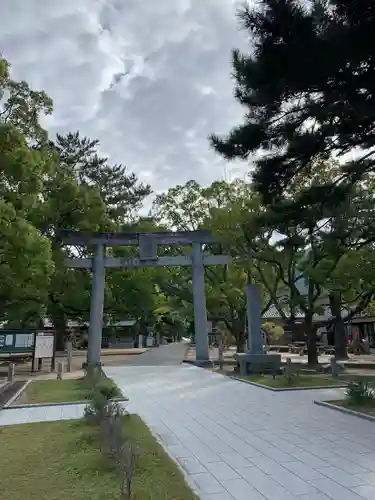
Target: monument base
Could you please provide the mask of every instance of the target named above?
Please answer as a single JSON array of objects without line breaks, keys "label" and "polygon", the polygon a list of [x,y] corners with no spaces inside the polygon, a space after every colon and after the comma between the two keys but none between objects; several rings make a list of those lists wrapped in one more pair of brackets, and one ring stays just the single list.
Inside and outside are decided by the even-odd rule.
[{"label": "monument base", "polygon": [[240,368],[240,374],[243,375],[255,373],[273,373],[275,374],[281,372],[281,355],[274,353],[270,354],[262,353],[257,354],[249,353],[239,353],[234,356]]}]

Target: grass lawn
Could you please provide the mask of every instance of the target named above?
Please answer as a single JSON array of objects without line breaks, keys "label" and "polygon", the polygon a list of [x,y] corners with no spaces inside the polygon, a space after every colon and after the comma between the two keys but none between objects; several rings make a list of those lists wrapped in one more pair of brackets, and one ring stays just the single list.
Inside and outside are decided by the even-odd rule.
[{"label": "grass lawn", "polygon": [[[99,449],[98,429],[82,420],[7,426],[0,428],[0,441],[1,445],[0,460],[1,481],[0,500],[75,500],[119,500],[120,478],[111,460],[103,456]],[[139,457],[135,475],[133,479],[133,500],[197,500],[195,496],[186,483],[182,473],[164,451],[138,416],[132,415],[124,417],[124,430],[139,447]]]},{"label": "grass lawn", "polygon": [[314,387],[331,386],[338,385],[341,381],[319,375],[302,375],[293,377],[292,384],[288,384],[284,376],[282,375],[278,375],[273,379],[272,375],[236,375],[236,377],[241,379],[275,388],[302,387]]},{"label": "grass lawn", "polygon": [[367,404],[359,406],[353,405],[344,400],[334,400],[332,401],[327,401],[328,403],[351,410],[366,414],[368,415],[375,416],[375,401],[369,401]]},{"label": "grass lawn", "polygon": [[90,395],[90,389],[83,379],[71,380],[37,380],[33,381],[27,386],[25,391],[21,395],[13,404],[49,403],[76,401],[88,399]]}]

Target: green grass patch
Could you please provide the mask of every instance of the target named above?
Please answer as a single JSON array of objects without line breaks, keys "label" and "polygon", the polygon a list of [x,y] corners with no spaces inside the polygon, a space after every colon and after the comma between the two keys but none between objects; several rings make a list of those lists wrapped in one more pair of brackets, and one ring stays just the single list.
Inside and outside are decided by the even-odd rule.
[{"label": "green grass patch", "polygon": [[88,399],[92,392],[84,379],[70,380],[58,380],[38,380],[32,381],[18,399],[13,404],[50,403],[82,401]]},{"label": "green grass patch", "polygon": [[[0,500],[58,500],[118,500],[120,493],[120,476],[112,460],[100,453],[98,429],[82,420],[7,426],[0,428],[0,440],[1,444],[0,461],[1,480]],[[196,497],[186,483],[182,473],[157,442],[147,427],[137,415],[123,417],[124,432],[139,446],[139,456],[133,482],[133,500],[196,500]]]},{"label": "green grass patch", "polygon": [[247,381],[264,385],[272,388],[307,387],[325,387],[336,386],[340,384],[341,381],[319,375],[306,375],[294,376],[290,384],[283,375],[278,375],[274,378],[270,375],[252,375],[236,375],[236,377]]}]

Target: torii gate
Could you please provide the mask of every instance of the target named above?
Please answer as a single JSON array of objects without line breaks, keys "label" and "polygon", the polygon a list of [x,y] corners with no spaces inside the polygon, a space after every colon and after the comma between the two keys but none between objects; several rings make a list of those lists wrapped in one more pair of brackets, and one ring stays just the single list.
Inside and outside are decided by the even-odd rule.
[{"label": "torii gate", "polygon": [[[100,362],[105,282],[105,268],[125,268],[179,266],[192,266],[192,274],[196,353],[196,360],[202,362],[209,360],[204,273],[204,265],[223,265],[231,263],[232,259],[229,255],[214,255],[202,252],[202,245],[216,242],[210,232],[205,230],[174,232],[124,233],[116,233],[108,232],[104,233],[67,230],[59,230],[57,236],[63,244],[75,246],[93,246],[95,250],[92,258],[74,258],[65,260],[65,265],[70,268],[88,268],[93,270],[92,285],[87,363],[92,365]],[[116,258],[106,255],[106,246],[139,246],[139,258],[132,259]],[[175,245],[192,246],[191,252],[178,256],[158,256],[157,251],[158,245]]]}]

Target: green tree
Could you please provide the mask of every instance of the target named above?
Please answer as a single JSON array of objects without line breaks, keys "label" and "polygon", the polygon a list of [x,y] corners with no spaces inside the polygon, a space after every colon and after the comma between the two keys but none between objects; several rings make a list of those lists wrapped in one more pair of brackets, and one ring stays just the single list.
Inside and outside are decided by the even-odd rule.
[{"label": "green tree", "polygon": [[44,310],[51,275],[54,268],[49,241],[32,225],[31,216],[38,208],[42,194],[44,178],[48,176],[53,167],[50,158],[41,151],[34,150],[29,144],[45,140],[45,135],[35,117],[39,112],[50,112],[50,101],[44,93],[31,91],[26,82],[16,82],[11,79],[8,62],[0,58],[0,226],[1,239],[0,244],[0,285],[1,291],[0,307],[2,319],[19,325],[31,322]]},{"label": "green tree", "polygon": [[144,199],[151,194],[151,187],[139,182],[137,176],[122,165],[110,165],[107,158],[100,156],[98,152],[99,146],[99,141],[80,136],[78,131],[64,136],[57,134],[56,142],[53,146],[58,152],[62,166],[69,169],[75,173],[79,184],[95,187],[105,204],[108,217],[116,224],[123,224],[133,217],[142,206]]},{"label": "green tree", "polygon": [[[202,228],[208,229],[218,236],[219,245],[212,246],[211,250],[214,254],[219,250],[225,253],[231,253],[232,243],[220,230],[222,221],[218,216],[219,212],[223,215],[235,199],[239,200],[249,196],[249,185],[241,181],[230,183],[223,181],[217,181],[205,189],[195,181],[189,181],[184,185],[169,189],[167,193],[157,196],[153,207],[155,215],[167,224],[171,228],[175,228],[179,230],[194,230]],[[235,338],[238,352],[243,350],[246,330],[246,305],[245,288],[246,284],[259,278],[253,267],[244,259],[225,266],[206,266],[206,301],[208,313],[223,321],[231,334]],[[165,292],[177,294],[186,305],[192,302],[191,274],[190,269],[181,268],[170,272],[170,281],[163,284]]]},{"label": "green tree", "polygon": [[[17,309],[19,323],[25,319],[40,324],[44,315],[51,319],[58,334],[58,347],[62,348],[68,320],[84,321],[88,319],[91,288],[91,274],[89,270],[65,268],[64,259],[75,255],[90,256],[91,248],[66,249],[56,238],[57,229],[71,229],[93,231],[104,231],[117,229],[119,223],[132,218],[144,199],[150,192],[150,188],[141,184],[135,175],[128,172],[121,166],[112,167],[97,152],[98,142],[80,137],[78,133],[57,137],[56,144],[48,140],[48,135],[41,125],[41,115],[52,112],[52,101],[45,93],[31,90],[26,82],[12,81],[7,61],[0,59],[0,93],[1,103],[0,124],[0,198],[5,204],[1,208],[4,222],[12,215],[14,230],[24,229],[25,234],[18,237],[20,244],[25,245],[25,255],[29,260],[29,271],[35,272],[35,284],[42,285],[42,274],[45,278],[43,287],[31,294],[33,282],[23,267],[13,269],[14,262],[8,261],[11,251],[11,246],[4,247],[3,267],[11,277],[21,280],[14,284],[14,292],[2,306],[3,313],[9,317],[11,304],[15,304],[18,296]],[[150,288],[146,274],[144,279],[131,280],[129,290],[133,290],[135,281],[142,286],[135,303],[145,302],[145,292]],[[114,303],[113,296],[121,294],[109,279],[106,288],[106,303],[110,306]],[[32,261],[30,252],[40,245],[40,259],[44,259],[44,267],[38,268],[40,263],[39,257]],[[9,242],[13,242],[15,257],[22,247],[16,246],[9,232]],[[32,319],[29,304],[35,304]],[[43,244],[48,246],[49,255]],[[25,294],[18,294],[24,288]]]},{"label": "green tree", "polygon": [[29,323],[42,311],[48,295],[49,281],[54,269],[49,241],[38,233],[36,229],[22,217],[18,216],[14,206],[4,200],[0,200],[0,301],[0,313],[3,321],[16,321],[20,325]]},{"label": "green tree", "polygon": [[[375,83],[375,60],[374,47],[375,3],[371,0],[308,0],[304,2],[293,0],[262,0],[255,5],[247,4],[238,12],[241,25],[251,36],[251,51],[243,54],[238,50],[233,50],[233,72],[236,83],[235,97],[247,109],[244,123],[234,128],[225,139],[211,136],[211,143],[218,152],[228,159],[239,158],[246,159],[256,153],[254,180],[266,203],[273,202],[286,190],[292,178],[302,170],[309,176],[309,168],[314,167],[313,159],[320,158],[326,160],[335,155],[342,158],[339,180],[310,187],[308,200],[311,205],[323,202],[333,205],[350,191],[350,185],[357,182],[367,172],[372,171],[375,165],[375,97],[373,90]],[[348,160],[344,155],[356,151],[360,153]]]},{"label": "green tree", "polygon": [[20,133],[35,144],[41,144],[46,142],[47,138],[47,132],[41,125],[39,119],[41,114],[48,115],[52,113],[52,101],[44,91],[33,91],[25,81],[16,81],[11,78],[10,69],[10,64],[0,55],[0,123],[7,124],[12,124]]}]

